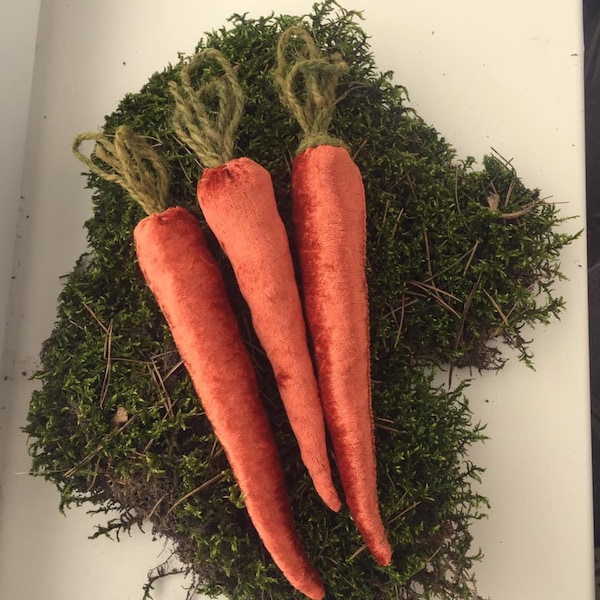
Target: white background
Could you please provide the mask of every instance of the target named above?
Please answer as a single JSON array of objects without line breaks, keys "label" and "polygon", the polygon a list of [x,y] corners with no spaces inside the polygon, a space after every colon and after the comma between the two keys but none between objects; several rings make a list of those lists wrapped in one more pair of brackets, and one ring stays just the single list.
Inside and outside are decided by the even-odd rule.
[{"label": "white background", "polygon": [[[61,275],[68,273],[85,247],[84,221],[91,212],[80,164],[70,154],[71,139],[80,131],[97,130],[125,93],[138,90],[152,73],[177,60],[179,50],[190,54],[203,32],[222,26],[231,12],[249,12],[252,17],[270,13],[275,5],[264,0],[231,0],[224,2],[137,0],[43,0],[34,61],[39,0],[0,1],[0,59],[3,87],[0,101],[0,343],[4,348],[0,386],[0,598],[23,600],[139,599],[147,570],[168,557],[161,542],[152,543],[149,535],[135,535],[118,543],[86,540],[95,522],[81,510],[58,515],[58,494],[51,485],[27,476],[26,439],[20,432],[34,384],[26,378],[38,365],[39,346],[52,330]],[[418,1],[347,0],[345,7],[362,9],[379,69],[396,71],[396,81],[408,87],[413,107],[456,147],[459,155],[480,157],[492,147],[513,161],[525,183],[560,203],[565,216],[585,213],[581,14],[579,3],[511,0],[422,0]],[[512,360],[501,374],[477,376],[469,394],[477,418],[488,424],[489,441],[472,452],[475,463],[487,468],[481,490],[493,502],[490,517],[472,529],[486,556],[476,569],[479,593],[497,600],[592,600],[593,575],[588,392],[585,246],[583,239],[563,252],[563,269],[570,279],[556,287],[569,306],[560,322],[535,331],[536,372]],[[309,11],[313,1],[296,0],[276,3],[276,10],[296,14]],[[156,589],[156,600],[181,598],[179,584]],[[564,225],[570,233],[584,226],[581,217]]]}]

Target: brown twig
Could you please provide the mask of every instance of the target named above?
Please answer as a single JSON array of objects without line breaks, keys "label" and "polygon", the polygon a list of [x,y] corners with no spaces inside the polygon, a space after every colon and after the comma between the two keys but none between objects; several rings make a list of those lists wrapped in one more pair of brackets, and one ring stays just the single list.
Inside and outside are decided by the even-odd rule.
[{"label": "brown twig", "polygon": [[224,478],[223,473],[219,473],[199,486],[193,490],[189,492],[176,501],[171,507],[167,513],[168,515],[178,506],[194,495],[207,488],[211,485],[219,481]]},{"label": "brown twig", "polygon": [[106,397],[108,393],[108,390],[112,368],[112,360],[111,356],[112,352],[112,344],[113,320],[111,319],[106,332],[103,352],[103,356],[106,362],[105,371],[100,396],[99,404],[100,408],[103,408]]},{"label": "brown twig", "polygon": [[484,294],[486,295],[500,316],[502,320],[507,327],[510,327],[510,323],[507,316],[505,314],[502,310],[495,299],[491,296],[487,290],[483,289]]}]

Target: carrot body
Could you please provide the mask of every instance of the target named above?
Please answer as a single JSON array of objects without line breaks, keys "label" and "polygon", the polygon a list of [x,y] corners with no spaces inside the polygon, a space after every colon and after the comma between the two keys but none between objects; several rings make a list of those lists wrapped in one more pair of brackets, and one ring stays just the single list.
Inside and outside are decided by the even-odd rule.
[{"label": "carrot body", "polygon": [[133,231],[140,267],[166,318],[178,349],[207,415],[221,443],[244,496],[249,515],[266,548],[291,584],[311,599],[320,600],[324,595],[323,585],[300,543],[289,504],[283,472],[266,412],[260,399],[254,370],[240,334],[238,323],[230,306],[220,271],[208,249],[200,227],[194,216],[183,208],[177,207],[150,216],[142,220]]},{"label": "carrot body", "polygon": [[271,363],[285,409],[299,445],[302,458],[313,480],[316,490],[328,506],[337,512],[342,506],[333,484],[327,452],[324,418],[315,374],[308,347],[306,328],[286,231],[278,212],[271,177],[263,167],[248,158],[237,158],[217,167],[205,169],[197,188],[198,201],[208,224],[221,244],[233,267],[241,292],[249,306],[255,331]]},{"label": "carrot body", "polygon": [[391,550],[379,511],[377,491],[375,449],[370,384],[369,328],[366,273],[366,215],[364,187],[359,169],[344,147],[320,145],[305,150],[294,159],[292,173],[293,217],[303,284],[303,294],[308,325],[313,342],[322,403],[349,509],[364,540],[379,564],[388,565],[391,561]]}]

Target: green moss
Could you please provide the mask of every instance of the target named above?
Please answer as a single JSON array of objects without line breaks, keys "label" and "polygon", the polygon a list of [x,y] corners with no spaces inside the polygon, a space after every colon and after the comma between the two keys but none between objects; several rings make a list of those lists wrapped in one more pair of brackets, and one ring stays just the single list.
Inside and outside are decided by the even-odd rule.
[{"label": "green moss", "polygon": [[[447,142],[408,107],[404,89],[378,71],[357,16],[326,0],[305,17],[275,16],[253,19],[237,14],[225,28],[208,34],[199,46],[217,46],[234,64],[248,100],[236,151],[260,162],[272,172],[279,206],[291,238],[289,179],[290,162],[299,139],[298,127],[279,101],[272,77],[277,39],[282,30],[299,21],[309,27],[324,52],[340,50],[351,70],[342,83],[332,133],[347,141],[363,173],[368,197],[368,273],[371,319],[373,398],[376,427],[381,507],[395,551],[391,569],[378,568],[363,546],[347,510],[334,516],[319,501],[302,466],[267,362],[261,353],[230,268],[209,231],[209,242],[224,270],[227,285],[258,374],[282,456],[299,533],[328,589],[328,598],[368,599],[473,598],[472,565],[480,557],[471,548],[470,524],[481,516],[488,503],[476,490],[481,470],[467,459],[468,448],[484,439],[481,426],[473,422],[464,385],[450,391],[433,384],[436,369],[445,364],[498,369],[505,359],[497,347],[502,340],[529,364],[532,358],[522,329],[552,320],[564,307],[552,290],[560,275],[559,253],[574,237],[560,232],[561,219],[554,205],[540,201],[539,191],[527,189],[501,157],[487,156],[477,171],[472,158],[460,162]],[[57,325],[41,351],[43,388],[32,396],[27,426],[34,473],[51,481],[61,491],[61,510],[72,505],[93,505],[98,512],[116,508],[120,516],[99,528],[97,534],[118,534],[143,521],[151,522],[154,533],[171,539],[202,591],[240,600],[297,598],[266,553],[248,519],[236,485],[180,361],[163,318],[138,269],[132,244],[132,230],[143,214],[120,188],[90,175],[87,184],[94,189],[94,213],[86,225],[90,249],[72,271],[59,298]],[[168,82],[176,77],[180,63],[152,76],[140,92],[126,96],[113,114],[106,117],[105,133],[125,124],[158,140],[174,179],[173,203],[186,206],[201,218],[194,197],[199,165],[171,133]]]}]

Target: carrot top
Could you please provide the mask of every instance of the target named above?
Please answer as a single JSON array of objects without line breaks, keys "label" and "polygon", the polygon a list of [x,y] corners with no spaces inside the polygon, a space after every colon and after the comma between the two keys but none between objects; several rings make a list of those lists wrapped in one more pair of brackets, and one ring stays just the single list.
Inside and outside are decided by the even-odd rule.
[{"label": "carrot top", "polygon": [[[83,133],[76,136],[73,143],[73,153],[81,161],[96,175],[107,181],[119,184],[136,200],[148,215],[164,211],[168,206],[168,200],[170,181],[166,164],[159,154],[150,144],[147,137],[138,134],[127,126],[120,126],[112,136],[99,133]],[[92,155],[96,156],[96,161],[80,152],[80,147],[84,141],[95,141],[96,145]]]},{"label": "carrot top", "polygon": [[[217,167],[234,157],[235,137],[244,108],[244,95],[231,65],[221,52],[213,48],[208,48],[195,55],[191,61],[183,66],[180,73],[180,83],[171,80],[169,87],[175,101],[175,109],[173,115],[173,126],[178,137],[193,150],[205,167]],[[198,87],[192,86],[192,78],[203,65],[206,82]],[[216,63],[223,71],[223,77],[218,78],[209,71],[211,62]],[[216,99],[217,111],[211,111],[209,107]]]},{"label": "carrot top", "polygon": [[[280,37],[277,48],[277,66],[274,74],[276,83],[279,88],[282,101],[296,118],[305,134],[297,151],[299,153],[309,147],[324,144],[336,146],[345,146],[342,141],[328,133],[333,113],[337,102],[335,91],[341,76],[349,69],[339,53],[335,53],[329,57],[323,56],[311,35],[302,26],[290,26]],[[304,93],[299,95],[298,90],[303,88],[296,82],[300,76],[304,79]],[[288,55],[293,53],[294,57],[291,66],[288,60]]]}]

